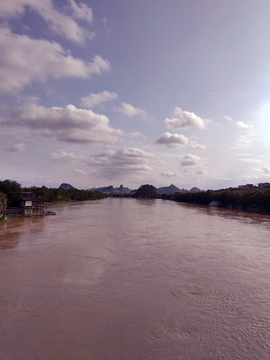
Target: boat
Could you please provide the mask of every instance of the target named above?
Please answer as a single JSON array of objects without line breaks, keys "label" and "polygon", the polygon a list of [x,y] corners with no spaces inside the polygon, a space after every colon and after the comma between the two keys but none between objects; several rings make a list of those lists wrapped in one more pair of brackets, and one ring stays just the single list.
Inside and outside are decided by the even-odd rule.
[{"label": "boat", "polygon": [[209,206],[212,207],[223,207],[224,206],[222,202],[220,201],[214,201],[210,202]]},{"label": "boat", "polygon": [[43,214],[46,215],[56,215],[56,213],[52,211],[47,211]]}]

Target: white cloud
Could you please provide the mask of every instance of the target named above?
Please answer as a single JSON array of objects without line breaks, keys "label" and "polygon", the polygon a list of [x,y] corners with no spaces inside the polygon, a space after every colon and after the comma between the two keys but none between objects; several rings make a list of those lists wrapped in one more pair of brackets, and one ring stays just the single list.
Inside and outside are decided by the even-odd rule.
[{"label": "white cloud", "polygon": [[115,178],[141,174],[150,173],[152,169],[149,164],[154,158],[154,155],[143,150],[138,148],[130,147],[123,147],[93,154],[91,158],[91,167],[95,167],[98,171],[98,172],[102,177],[110,179]]},{"label": "white cloud", "polygon": [[140,137],[145,138],[145,136],[141,131],[137,131],[135,132],[129,133],[128,132],[127,137],[131,138],[135,138]]},{"label": "white cloud", "polygon": [[252,125],[249,125],[241,121],[236,121],[236,123],[235,123],[238,128],[243,129],[251,129],[252,127]]},{"label": "white cloud", "polygon": [[173,114],[175,116],[172,118],[166,118],[164,122],[167,128],[178,129],[182,129],[191,127],[204,128],[209,120],[204,120],[202,119],[198,116],[193,113],[186,111],[181,110],[179,107],[175,107]]},{"label": "white cloud", "polygon": [[186,177],[190,177],[196,179],[197,179],[197,176],[200,176],[208,174],[208,167],[206,163],[207,159],[206,158],[202,158],[198,156],[190,154],[186,154],[179,157],[179,163],[182,167],[182,171],[185,175]]},{"label": "white cloud", "polygon": [[263,166],[262,168],[265,174],[270,175],[270,167],[266,166]]},{"label": "white cloud", "polygon": [[197,173],[195,174],[200,175],[204,175],[208,174],[208,171],[204,169],[201,169],[195,172]]},{"label": "white cloud", "polygon": [[34,81],[44,82],[50,76],[58,79],[64,77],[82,78],[86,79],[95,74],[100,74],[110,70],[110,63],[99,56],[95,56],[92,61],[87,63],[81,60],[73,57],[64,51],[62,47],[57,43],[44,40],[36,40],[24,35],[13,34],[7,27],[0,29],[0,46],[1,50],[0,65],[0,92],[5,93],[11,93],[20,90]]},{"label": "white cloud", "polygon": [[13,152],[18,152],[20,153],[24,151],[26,147],[24,143],[18,143],[8,148],[8,151]]},{"label": "white cloud", "polygon": [[35,178],[37,179],[35,180],[39,180],[46,181],[47,183],[51,183],[52,181],[48,179],[44,178],[40,176],[39,176]]},{"label": "white cloud", "polygon": [[[0,2],[0,17],[5,19],[12,18],[18,18],[24,14],[26,8],[29,7],[40,15],[46,22],[53,32],[66,37],[70,40],[79,43],[84,43],[86,38],[93,37],[87,30],[81,27],[70,17],[55,10],[53,6],[53,2],[50,0],[9,0]],[[84,4],[77,5],[73,0],[69,0],[70,6],[75,17],[83,18],[89,22],[92,21],[92,9]]]},{"label": "white cloud", "polygon": [[111,29],[108,25],[108,21],[107,18],[103,18],[102,22],[103,20],[104,29],[107,35],[110,36],[111,34]]},{"label": "white cloud", "polygon": [[35,2],[35,1],[28,0],[24,1],[20,0],[11,0],[7,1],[1,1],[0,4],[0,14],[1,18],[5,17],[10,18],[16,18],[20,16],[25,10],[25,6]]},{"label": "white cloud", "polygon": [[248,125],[240,121],[235,123],[238,128],[242,130],[244,130],[239,133],[238,132],[236,139],[234,147],[237,149],[246,149],[251,147],[254,141],[257,134],[252,125]]},{"label": "white cloud", "polygon": [[240,161],[248,163],[259,163],[263,162],[263,160],[251,158],[243,158],[238,160],[240,160]]},{"label": "white cloud", "polygon": [[117,112],[128,117],[133,117],[138,116],[136,117],[148,118],[147,113],[145,110],[133,107],[131,104],[123,103],[122,102],[122,106],[116,109]]},{"label": "white cloud", "polygon": [[84,170],[78,169],[74,169],[72,170],[75,174],[86,175],[87,174]]},{"label": "white cloud", "polygon": [[165,132],[162,137],[158,139],[155,143],[164,145],[168,148],[173,148],[188,147],[188,146],[193,149],[205,150],[203,149],[207,148],[203,145],[199,144],[195,141],[189,141],[189,139],[183,135],[181,134],[172,134],[168,132]]},{"label": "white cloud", "polygon": [[161,174],[162,176],[170,178],[171,177],[175,177],[179,176],[177,173],[168,171],[163,171]]},{"label": "white cloud", "polygon": [[162,137],[155,141],[157,142],[154,143],[161,144],[162,144],[169,148],[175,148],[180,147],[187,146],[189,142],[188,138],[181,134],[172,134],[168,132],[165,132]]},{"label": "white cloud", "polygon": [[31,130],[39,131],[41,135],[49,137],[54,137],[59,140],[74,143],[79,143],[93,145],[97,146],[106,144],[110,144],[118,141],[118,137],[125,134],[120,130],[113,129],[109,124],[109,120],[106,116],[95,113],[91,110],[79,109],[72,105],[68,105],[64,108],[58,107],[47,108],[42,106],[39,106],[34,103],[26,103],[25,105],[15,109],[12,113],[12,119],[4,121],[2,124],[8,126],[12,126],[25,127]]},{"label": "white cloud", "polygon": [[117,99],[118,97],[119,96],[115,93],[107,91],[103,91],[103,92],[96,94],[91,93],[85,97],[82,97],[80,100],[80,105],[82,105],[84,107],[91,108],[95,106],[99,105],[104,102]]},{"label": "white cloud", "polygon": [[226,115],[222,116],[228,121],[233,122],[237,128],[242,129],[251,129],[254,127],[251,125],[249,125],[245,123],[242,121],[236,121],[234,120],[230,117]]},{"label": "white cloud", "polygon": [[[81,155],[77,155],[73,153],[69,153],[62,151],[56,154],[56,152],[49,154],[50,158],[57,161],[61,161],[72,165],[76,165],[84,168],[88,165],[91,169],[91,172],[96,176],[100,176],[104,178],[111,179],[121,177],[122,179],[131,175],[133,176],[150,173],[152,169],[150,165],[152,161],[155,158],[153,154],[145,151],[139,148],[129,147],[124,147],[122,148],[116,148],[110,149],[100,152],[96,152],[88,156]],[[85,170],[73,169],[74,172],[85,174]]]},{"label": "white cloud", "polygon": [[232,121],[234,120],[229,116],[225,115],[223,116],[225,120],[226,118],[226,120],[231,122]]},{"label": "white cloud", "polygon": [[68,153],[64,151],[62,151],[59,153],[54,152],[49,154],[49,158],[50,158],[53,160],[60,160],[69,164],[84,163],[85,163],[88,161],[88,157],[81,155],[76,155],[72,153]]},{"label": "white cloud", "polygon": [[191,166],[196,165],[203,160],[199,157],[195,155],[190,154],[186,154],[180,157],[180,164],[183,166]]},{"label": "white cloud", "polygon": [[237,178],[240,179],[238,185],[239,183],[244,185],[245,184],[254,184],[260,182],[261,178],[260,176],[254,175],[241,175]]},{"label": "white cloud", "polygon": [[89,22],[90,24],[93,20],[93,16],[92,9],[87,6],[87,5],[83,3],[79,3],[79,5],[78,6],[74,0],[68,0],[71,7],[73,11],[74,16],[78,18],[83,19]]},{"label": "white cloud", "polygon": [[190,141],[189,144],[190,148],[194,149],[195,150],[204,150],[206,149],[205,145],[197,143],[196,141]]}]

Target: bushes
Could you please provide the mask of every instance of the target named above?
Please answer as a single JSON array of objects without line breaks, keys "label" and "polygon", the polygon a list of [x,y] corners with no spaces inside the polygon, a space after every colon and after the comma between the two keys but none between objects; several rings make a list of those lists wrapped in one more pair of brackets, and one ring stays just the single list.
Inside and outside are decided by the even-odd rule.
[{"label": "bushes", "polygon": [[[61,188],[48,188],[43,186],[40,188],[37,187],[33,188],[24,188],[23,191],[32,192],[34,196],[39,197],[45,199],[45,202],[55,202],[76,201],[91,200],[102,199],[106,197],[106,195],[97,191],[78,190],[73,188],[68,190],[64,190]],[[14,207],[18,206],[19,202],[23,197],[21,185],[15,181],[9,180],[0,181],[0,211],[6,209],[6,207]]]},{"label": "bushes", "polygon": [[0,193],[0,213],[3,210],[5,210],[7,206],[7,200],[8,202],[7,195],[1,192]]},{"label": "bushes", "polygon": [[140,187],[134,195],[133,197],[138,198],[156,198],[157,196],[157,189],[152,185],[147,184],[140,186]]},{"label": "bushes", "polygon": [[64,190],[61,188],[48,188],[44,186],[40,188],[28,189],[24,190],[34,192],[35,196],[45,199],[45,202],[49,202],[51,203],[58,202],[79,201],[90,200],[94,200],[106,198],[106,194],[96,191],[80,190],[73,188],[72,188],[68,190]]},{"label": "bushes", "polygon": [[19,201],[21,200],[22,196],[21,191],[22,193],[21,185],[15,181],[9,180],[3,180],[5,181],[0,181],[0,192],[4,193],[7,197],[7,206],[9,207],[18,206]]},{"label": "bushes", "polygon": [[175,201],[181,202],[198,204],[205,205],[209,205],[213,201],[219,201],[223,203],[224,207],[236,208],[245,210],[249,210],[253,209],[257,211],[270,212],[270,189],[266,191],[259,190],[251,191],[246,191],[246,192],[238,190],[232,191],[223,191],[217,192],[209,190],[205,192],[204,191],[195,193],[183,193],[175,195]]}]

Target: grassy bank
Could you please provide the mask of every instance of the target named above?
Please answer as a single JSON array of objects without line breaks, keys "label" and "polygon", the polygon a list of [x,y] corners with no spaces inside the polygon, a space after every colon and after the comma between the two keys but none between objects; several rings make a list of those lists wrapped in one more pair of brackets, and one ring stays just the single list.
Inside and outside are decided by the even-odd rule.
[{"label": "grassy bank", "polygon": [[15,218],[14,214],[13,216],[11,215],[7,215],[2,219],[0,220],[0,224],[3,224],[11,222],[15,219]]}]

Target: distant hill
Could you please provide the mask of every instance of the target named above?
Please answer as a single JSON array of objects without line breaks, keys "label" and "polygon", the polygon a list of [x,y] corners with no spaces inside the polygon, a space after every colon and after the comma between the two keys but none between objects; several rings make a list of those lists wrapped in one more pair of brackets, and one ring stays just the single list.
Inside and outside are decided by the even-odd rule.
[{"label": "distant hill", "polygon": [[157,189],[152,185],[147,184],[140,186],[140,187],[133,196],[133,197],[138,198],[147,199],[156,198],[157,196]]},{"label": "distant hill", "polygon": [[67,183],[63,183],[58,187],[61,188],[64,190],[75,189],[73,186]]},{"label": "distant hill", "polygon": [[162,187],[158,188],[158,192],[161,194],[173,194],[177,192],[178,192],[182,191],[177,187],[175,185],[171,184],[170,186],[166,187]]},{"label": "distant hill", "polygon": [[158,193],[163,194],[169,194],[167,195],[178,193],[186,193],[190,192],[194,193],[202,191],[199,188],[195,187],[191,188],[190,190],[184,189],[180,189],[174,185],[172,183],[170,186],[166,187],[161,187],[158,189]]},{"label": "distant hill", "polygon": [[128,194],[132,192],[134,190],[127,188],[129,187],[123,187],[123,185],[120,185],[120,187],[115,187],[115,188],[111,185],[106,187],[92,188],[86,190],[95,191],[103,192],[109,194]]},{"label": "distant hill", "polygon": [[[111,194],[129,194],[137,190],[133,190],[127,187],[123,187],[123,185],[120,185],[120,187],[113,187],[113,185],[110,185],[106,187],[92,188],[86,190],[93,191],[97,191],[105,193],[108,195]],[[198,187],[194,187],[189,190],[185,189],[180,189],[174,185],[172,184],[169,186],[165,187],[161,187],[157,189],[158,194],[165,194],[169,195],[177,193],[197,192],[201,191]]]},{"label": "distant hill", "polygon": [[192,188],[191,188],[189,192],[196,193],[196,192],[200,192],[202,190],[198,189],[200,188],[194,187]]}]

